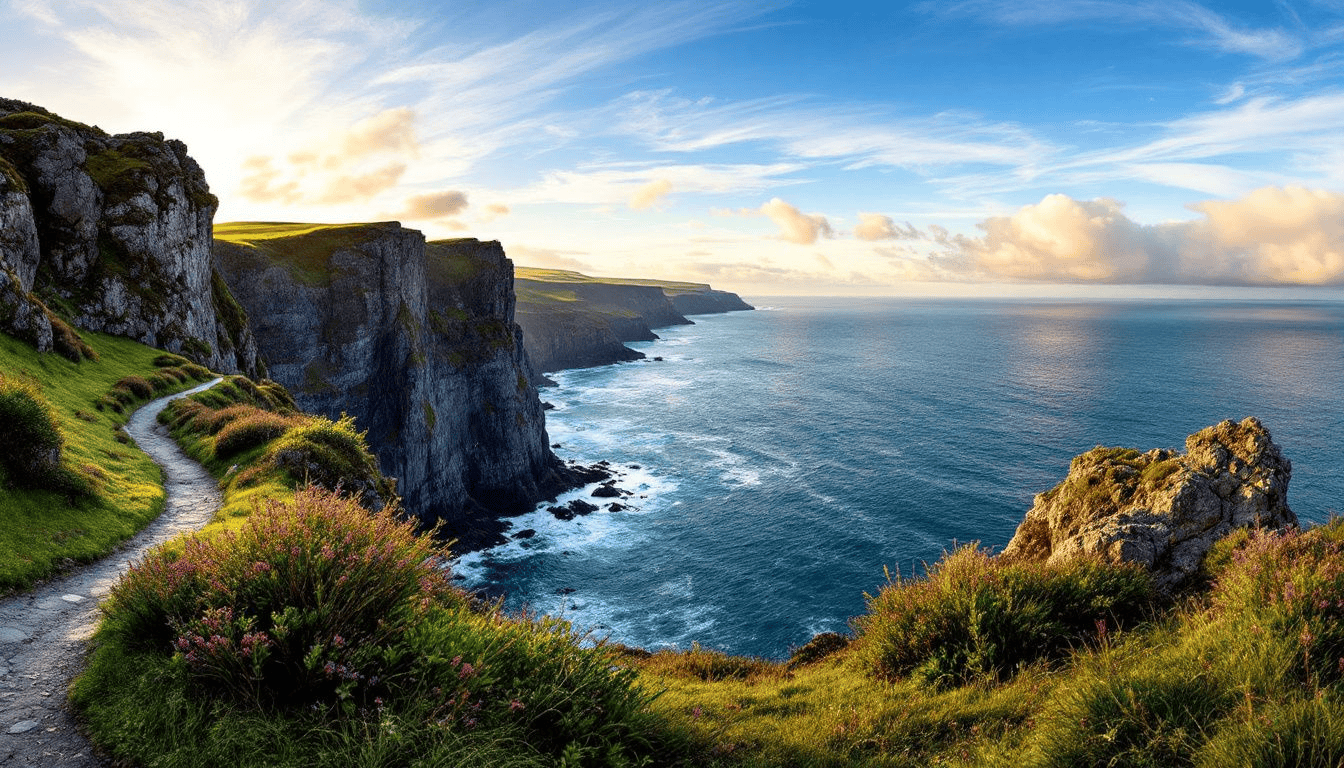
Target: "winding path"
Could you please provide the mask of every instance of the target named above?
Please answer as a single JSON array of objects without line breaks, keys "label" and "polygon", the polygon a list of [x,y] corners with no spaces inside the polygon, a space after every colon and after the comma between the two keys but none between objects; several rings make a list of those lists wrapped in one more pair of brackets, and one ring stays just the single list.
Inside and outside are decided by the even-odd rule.
[{"label": "winding path", "polygon": [[157,421],[157,416],[170,401],[207,389],[221,381],[217,379],[192,389],[147,403],[132,415],[126,429],[138,446],[165,470],[166,510],[142,531],[105,558],[41,584],[31,592],[0,600],[0,766],[7,768],[90,767],[104,765],[78,730],[66,706],[66,689],[85,663],[86,643],[95,630],[99,616],[97,606],[121,574],[151,546],[206,524],[221,504],[217,483],[199,464],[186,456]]}]

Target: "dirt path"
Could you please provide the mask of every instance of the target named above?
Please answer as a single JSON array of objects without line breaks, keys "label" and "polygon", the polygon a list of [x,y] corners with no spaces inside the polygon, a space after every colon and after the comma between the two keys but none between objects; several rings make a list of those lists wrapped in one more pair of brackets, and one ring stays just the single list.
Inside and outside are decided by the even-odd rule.
[{"label": "dirt path", "polygon": [[70,682],[85,664],[86,641],[92,634],[99,618],[97,605],[128,566],[152,546],[185,531],[195,530],[207,523],[221,502],[216,481],[182,452],[157,422],[158,413],[172,400],[206,389],[221,381],[217,379],[190,390],[150,402],[134,413],[125,428],[140,448],[164,468],[167,503],[163,514],[107,558],[46,582],[30,592],[0,601],[0,765],[6,768],[98,766],[105,765],[93,753],[87,740],[78,732],[66,707],[66,692]]}]

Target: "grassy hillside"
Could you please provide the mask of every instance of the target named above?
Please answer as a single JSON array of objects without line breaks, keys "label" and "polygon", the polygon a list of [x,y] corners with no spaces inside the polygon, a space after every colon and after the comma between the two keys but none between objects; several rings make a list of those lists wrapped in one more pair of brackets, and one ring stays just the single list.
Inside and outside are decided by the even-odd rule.
[{"label": "grassy hillside", "polygon": [[255,259],[255,267],[261,269],[276,264],[285,266],[296,281],[307,285],[318,286],[330,284],[329,256],[336,250],[365,242],[387,229],[399,226],[394,222],[338,224],[324,224],[277,222],[231,222],[214,224],[214,240],[246,249]]},{"label": "grassy hillside", "polygon": [[669,295],[681,293],[698,293],[711,290],[711,286],[707,284],[675,281],[665,281],[635,278],[594,277],[573,271],[516,266],[515,271],[516,279],[544,282],[610,285],[633,285],[659,287]]},{"label": "grassy hillside", "polygon": [[[183,390],[211,376],[202,366],[125,339],[87,332],[81,334],[96,356],[77,363],[56,354],[40,354],[25,343],[0,333],[0,387],[29,387],[48,408],[63,447],[54,482],[25,482],[12,467],[0,467],[0,592],[24,587],[69,563],[88,562],[104,555],[145,526],[162,511],[164,500],[160,469],[132,444],[121,428],[134,406],[155,397]],[[23,442],[14,413],[0,413],[0,438],[8,447]]]}]

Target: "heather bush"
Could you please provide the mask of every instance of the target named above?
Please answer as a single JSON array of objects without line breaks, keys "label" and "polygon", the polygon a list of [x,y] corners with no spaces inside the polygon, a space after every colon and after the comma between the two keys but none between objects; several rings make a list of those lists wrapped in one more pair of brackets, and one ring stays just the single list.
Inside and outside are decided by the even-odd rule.
[{"label": "heather bush", "polygon": [[1139,566],[1106,564],[1084,559],[1061,565],[1037,563],[1003,564],[972,544],[948,554],[921,579],[897,579],[869,600],[868,613],[854,621],[859,632],[858,655],[874,675],[888,679],[912,673],[940,686],[983,678],[1002,680],[1037,659],[1058,657],[1068,650],[1140,619],[1153,597],[1151,579]]},{"label": "heather bush", "polygon": [[153,551],[115,586],[105,622],[108,630],[128,645],[166,651],[172,649],[194,684],[259,706],[274,703],[367,704],[386,690],[386,679],[409,662],[400,640],[432,604],[462,600],[449,586],[434,543],[386,514],[371,514],[353,501],[316,488],[299,491],[291,504],[270,500],[238,529],[209,539],[187,538],[180,552],[165,548]]},{"label": "heather bush", "polygon": [[188,360],[182,356],[170,353],[162,353],[153,358],[152,363],[155,367],[162,368],[174,368],[189,364]]},{"label": "heather bush", "polygon": [[287,430],[296,424],[297,419],[268,412],[258,410],[254,413],[228,422],[226,426],[219,431],[215,439],[214,451],[217,458],[226,459],[250,449],[262,446],[284,434]]},{"label": "heather bush", "polygon": [[1216,610],[1241,631],[1297,640],[1302,663],[1296,667],[1304,682],[1313,686],[1337,683],[1344,675],[1344,541],[1339,541],[1344,527],[1338,519],[1328,525],[1305,533],[1295,529],[1279,532],[1257,531],[1246,536],[1243,545],[1231,552],[1231,561],[1215,583],[1212,598]]}]

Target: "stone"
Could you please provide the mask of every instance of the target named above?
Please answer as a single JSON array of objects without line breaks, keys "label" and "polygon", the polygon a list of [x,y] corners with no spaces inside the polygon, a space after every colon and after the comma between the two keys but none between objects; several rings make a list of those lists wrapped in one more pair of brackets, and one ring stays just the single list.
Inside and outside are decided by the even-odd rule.
[{"label": "stone", "polygon": [[8,734],[23,734],[36,728],[41,724],[37,721],[28,720],[16,723],[8,729]]},{"label": "stone", "polygon": [[524,540],[532,538],[536,535],[537,531],[534,529],[523,529],[513,534],[513,538],[519,540]]},{"label": "stone", "polygon": [[1212,544],[1237,528],[1281,528],[1297,526],[1298,520],[1286,502],[1292,467],[1259,420],[1249,417],[1238,424],[1228,420],[1189,436],[1184,455],[1163,448],[1143,453],[1131,449],[1099,447],[1073,458],[1067,478],[1054,488],[1035,497],[1034,504],[999,557],[1006,561],[1062,562],[1086,555],[1108,562],[1133,562],[1150,570],[1160,591],[1172,592],[1194,575]]},{"label": "stone", "polygon": [[0,644],[8,644],[21,643],[28,639],[28,634],[16,628],[6,627],[0,627]]},{"label": "stone", "polygon": [[[17,285],[0,286],[0,325],[44,350],[51,348],[51,328],[44,327],[45,306],[66,306],[76,327],[124,336],[186,356],[218,371],[256,373],[258,362],[245,319],[233,324],[220,317],[226,300],[215,279],[212,258],[212,221],[217,205],[199,165],[189,156],[185,145],[156,133],[105,134],[102,130],[61,118],[33,104],[0,97],[0,271]],[[15,295],[24,295],[29,308],[14,310]]]},{"label": "stone", "polygon": [[63,600],[70,603],[78,603],[83,602],[86,598],[79,595],[71,594],[66,594],[61,597],[62,601]]},{"label": "stone", "polygon": [[591,496],[599,498],[619,498],[625,494],[622,490],[614,486],[611,482],[607,482],[600,485],[591,492]]}]

